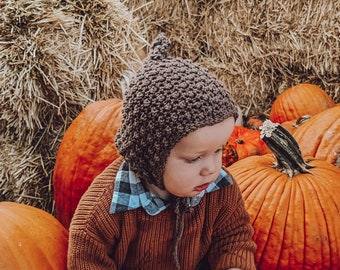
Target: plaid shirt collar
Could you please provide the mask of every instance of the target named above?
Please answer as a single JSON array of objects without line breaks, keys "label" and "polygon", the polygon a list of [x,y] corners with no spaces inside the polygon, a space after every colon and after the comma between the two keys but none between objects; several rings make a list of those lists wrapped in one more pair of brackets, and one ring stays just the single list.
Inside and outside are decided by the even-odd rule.
[{"label": "plaid shirt collar", "polygon": [[[129,169],[129,165],[124,161],[116,175],[115,185],[110,208],[110,213],[116,213],[143,207],[149,215],[156,215],[168,207],[171,203],[158,197],[145,188],[133,171]],[[214,182],[210,184],[206,190],[204,190],[194,197],[187,198],[188,205],[195,206],[199,203],[202,197],[207,193],[215,191],[225,186],[232,184],[232,180],[228,174],[223,170],[221,169],[219,176]]]}]

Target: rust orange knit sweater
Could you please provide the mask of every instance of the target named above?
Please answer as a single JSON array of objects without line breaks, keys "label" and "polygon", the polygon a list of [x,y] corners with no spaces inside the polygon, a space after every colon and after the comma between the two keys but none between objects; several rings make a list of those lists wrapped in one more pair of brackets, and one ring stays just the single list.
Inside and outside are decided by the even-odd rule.
[{"label": "rust orange knit sweater", "polygon": [[[122,162],[122,158],[119,158],[106,168],[93,182],[80,201],[70,226],[69,233],[68,269],[90,270],[103,269],[174,270],[173,254],[172,256],[175,221],[175,214],[171,206],[155,216],[150,216],[141,208],[120,213],[108,214],[112,197],[115,176]],[[239,189],[236,183],[216,191],[206,194],[198,205],[184,215],[184,231],[178,247],[181,269],[187,270],[196,269],[205,261],[204,265],[210,264],[210,269],[225,269],[236,267],[246,270],[255,269],[254,262],[254,254],[256,246],[252,239],[253,230],[249,222],[249,217],[244,208],[244,203]]]}]

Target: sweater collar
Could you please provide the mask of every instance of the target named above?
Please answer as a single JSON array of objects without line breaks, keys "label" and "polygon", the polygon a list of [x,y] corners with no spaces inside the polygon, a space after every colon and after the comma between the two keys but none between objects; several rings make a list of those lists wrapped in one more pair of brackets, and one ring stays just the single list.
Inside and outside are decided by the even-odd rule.
[{"label": "sweater collar", "polygon": [[[130,170],[127,162],[123,162],[118,171],[116,176],[110,210],[110,214],[136,209],[142,206],[149,215],[156,215],[167,208],[170,204],[169,202],[155,195],[145,188],[139,179],[132,170]],[[204,195],[217,190],[225,186],[232,184],[232,179],[222,168],[216,180],[209,185],[207,189],[204,190],[195,196],[186,198],[188,205],[192,207],[198,205]]]}]

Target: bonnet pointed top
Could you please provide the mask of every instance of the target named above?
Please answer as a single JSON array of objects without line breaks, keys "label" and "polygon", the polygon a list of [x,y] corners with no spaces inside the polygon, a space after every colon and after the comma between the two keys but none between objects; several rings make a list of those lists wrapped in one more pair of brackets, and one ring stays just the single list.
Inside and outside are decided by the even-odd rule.
[{"label": "bonnet pointed top", "polygon": [[170,48],[171,43],[169,39],[166,37],[164,33],[160,33],[155,40],[151,47],[149,58],[152,60],[160,60],[168,57],[168,55]]}]

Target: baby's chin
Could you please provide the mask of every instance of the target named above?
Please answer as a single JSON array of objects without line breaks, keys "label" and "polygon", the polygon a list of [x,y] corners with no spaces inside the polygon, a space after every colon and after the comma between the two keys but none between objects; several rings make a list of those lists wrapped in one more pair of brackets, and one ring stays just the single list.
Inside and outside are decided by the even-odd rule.
[{"label": "baby's chin", "polygon": [[195,197],[202,192],[200,191],[201,192],[197,191],[189,191],[191,192],[187,192],[183,193],[185,192],[180,193],[176,192],[177,193],[169,193],[172,195],[176,197],[187,198],[191,198]]}]

